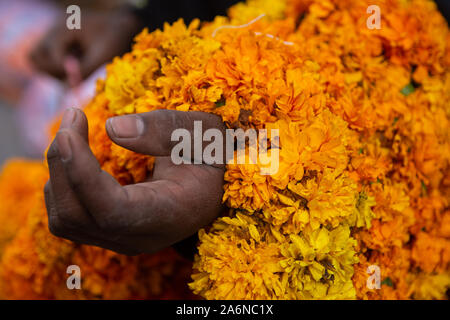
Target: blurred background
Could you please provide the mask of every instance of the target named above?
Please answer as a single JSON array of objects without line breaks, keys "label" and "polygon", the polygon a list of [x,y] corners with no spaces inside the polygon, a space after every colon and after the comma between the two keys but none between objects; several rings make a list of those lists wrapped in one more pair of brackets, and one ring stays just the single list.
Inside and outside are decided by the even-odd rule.
[{"label": "blurred background", "polygon": [[43,153],[49,142],[48,125],[67,107],[80,107],[88,101],[94,94],[96,79],[104,76],[104,66],[100,65],[98,70],[78,83],[69,85],[67,79],[59,80],[37,69],[31,61],[30,56],[33,51],[46,37],[58,18],[65,15],[67,6],[73,3],[80,5],[84,10],[111,11],[126,3],[126,0],[79,0],[75,1],[53,0],[0,0],[0,168],[7,159],[14,157],[22,157],[42,159]]},{"label": "blurred background", "polygon": [[14,111],[11,105],[4,101],[0,100],[0,167],[9,158],[14,157],[18,157],[26,155],[23,144],[20,137],[19,133],[19,129],[14,115]]}]

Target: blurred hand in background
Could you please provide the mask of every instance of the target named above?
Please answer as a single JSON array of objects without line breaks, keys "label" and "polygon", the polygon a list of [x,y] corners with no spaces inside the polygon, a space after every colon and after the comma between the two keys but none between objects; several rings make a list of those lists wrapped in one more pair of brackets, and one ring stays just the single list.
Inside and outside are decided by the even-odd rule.
[{"label": "blurred hand in background", "polygon": [[38,45],[31,53],[31,61],[36,68],[41,71],[62,80],[67,80],[68,74],[67,62],[74,58],[78,59],[79,71],[81,77],[80,81],[86,78],[100,66],[118,56],[130,50],[130,45],[135,34],[139,32],[141,26],[137,18],[131,12],[118,10],[101,12],[82,10],[81,30],[69,30],[66,25],[67,16],[64,15],[58,18],[56,22]]}]

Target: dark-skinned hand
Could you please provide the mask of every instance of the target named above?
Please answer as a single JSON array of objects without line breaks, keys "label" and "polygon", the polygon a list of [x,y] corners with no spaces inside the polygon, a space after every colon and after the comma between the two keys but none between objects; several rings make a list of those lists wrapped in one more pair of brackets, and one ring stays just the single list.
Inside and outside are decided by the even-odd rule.
[{"label": "dark-skinned hand", "polygon": [[115,56],[119,56],[130,50],[132,40],[135,34],[139,32],[141,24],[138,20],[132,13],[125,10],[117,11],[96,12],[83,9],[81,16],[81,30],[69,30],[66,25],[67,14],[59,16],[56,22],[47,33],[41,41],[32,51],[30,57],[32,64],[39,70],[61,80],[65,80],[67,75],[64,65],[66,57],[74,57],[79,60],[80,68],[80,72],[83,79],[87,78],[91,73],[105,63],[111,61]]},{"label": "dark-skinned hand", "polygon": [[45,187],[45,197],[48,215],[49,227],[52,234],[82,244],[97,246],[128,255],[134,255],[142,253],[152,253],[186,239],[211,222],[219,215],[222,209],[224,165],[190,164],[175,165],[170,158],[172,147],[179,142],[171,142],[171,134],[175,129],[184,128],[190,131],[193,139],[194,120],[201,120],[204,132],[210,128],[218,128],[224,132],[225,128],[219,116],[200,112],[185,112],[166,110],[160,110],[147,113],[110,118],[106,124],[107,133],[113,142],[127,149],[143,154],[155,156],[155,164],[152,176],[144,183],[122,186],[110,175],[102,170],[88,144],[88,123],[85,115],[80,109],[68,109],[64,114],[60,129],[50,147],[47,156],[50,174],[50,179]]}]

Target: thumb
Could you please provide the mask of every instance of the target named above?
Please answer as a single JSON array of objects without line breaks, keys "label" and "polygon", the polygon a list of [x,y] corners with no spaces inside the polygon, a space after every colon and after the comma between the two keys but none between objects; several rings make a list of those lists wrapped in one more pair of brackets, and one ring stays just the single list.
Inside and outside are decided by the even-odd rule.
[{"label": "thumb", "polygon": [[173,133],[180,129],[187,134],[191,148],[191,156],[197,158],[196,153],[202,152],[209,143],[202,140],[205,132],[211,129],[215,129],[216,136],[221,135],[221,145],[225,151],[225,126],[219,116],[203,112],[185,112],[173,110],[157,110],[151,112],[121,116],[108,119],[106,125],[106,129],[109,136],[115,143],[128,149],[140,153],[155,156],[170,156],[173,148],[179,143],[179,140],[172,141]]}]

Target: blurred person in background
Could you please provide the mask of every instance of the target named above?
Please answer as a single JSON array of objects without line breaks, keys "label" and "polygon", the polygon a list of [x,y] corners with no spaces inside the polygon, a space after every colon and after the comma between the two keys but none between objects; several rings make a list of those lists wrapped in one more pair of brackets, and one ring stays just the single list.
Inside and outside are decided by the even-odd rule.
[{"label": "blurred person in background", "polygon": [[65,59],[69,56],[75,56],[79,61],[79,65],[82,78],[86,78],[100,66],[115,57],[123,54],[131,49],[132,40],[136,34],[146,27],[151,31],[163,27],[164,22],[172,23],[182,17],[187,24],[197,17],[202,21],[209,21],[218,15],[225,15],[227,8],[239,1],[235,0],[169,0],[163,1],[157,0],[149,1],[131,1],[115,7],[101,10],[84,9],[80,1],[78,2],[82,10],[82,30],[69,30],[66,26],[67,15],[63,15],[57,19],[53,26],[38,46],[33,50],[31,57],[33,64],[40,70],[60,79],[65,79],[67,75],[65,64]]},{"label": "blurred person in background", "polygon": [[[0,0],[0,88],[0,96],[10,104],[16,105],[18,123],[27,155],[33,157],[41,157],[49,143],[48,124],[61,110],[74,106],[80,107],[87,103],[94,95],[96,80],[105,76],[105,64],[114,58],[130,50],[134,36],[147,26],[151,30],[163,27],[164,22],[171,23],[182,17],[188,23],[196,17],[204,21],[211,20],[218,15],[225,15],[227,8],[239,1],[235,0],[154,0],[150,1],[114,0],[79,0],[75,1],[27,0]],[[81,8],[81,30],[69,30],[66,25],[67,18],[66,7],[75,4]]]}]

